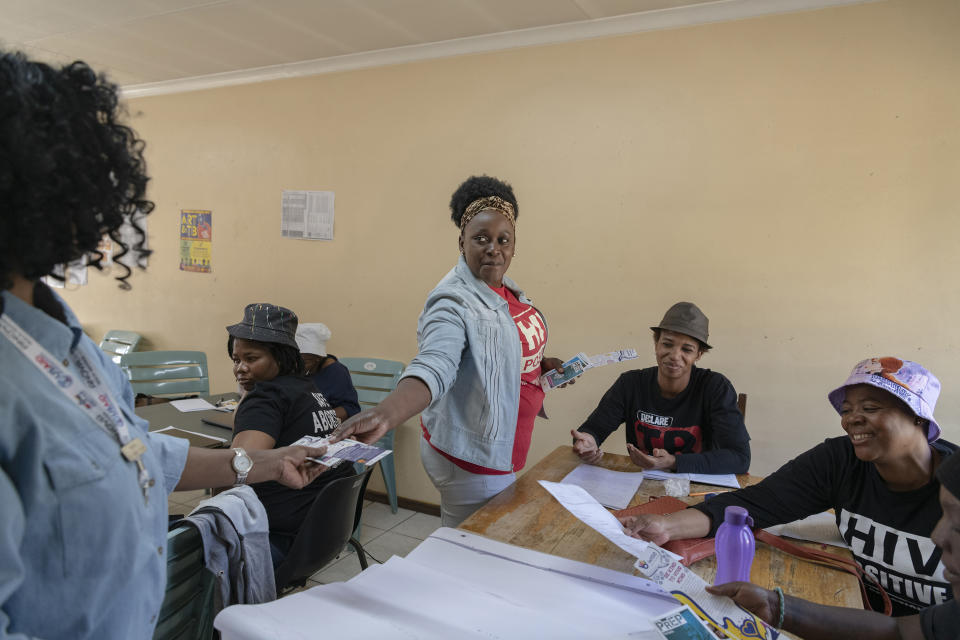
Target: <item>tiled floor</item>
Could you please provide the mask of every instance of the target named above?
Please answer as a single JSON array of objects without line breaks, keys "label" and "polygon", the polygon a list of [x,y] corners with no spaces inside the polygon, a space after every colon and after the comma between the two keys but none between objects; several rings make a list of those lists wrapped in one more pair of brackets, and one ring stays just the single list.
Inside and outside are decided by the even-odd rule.
[{"label": "tiled floor", "polygon": [[[358,539],[367,551],[369,563],[384,562],[394,555],[404,556],[440,526],[440,518],[406,509],[400,508],[396,514],[392,513],[388,505],[376,502],[365,501]],[[351,547],[347,546],[335,561],[311,577],[305,588],[327,583],[347,580],[361,572],[359,560]],[[202,491],[175,492],[168,497],[169,513],[188,514],[206,496]]]}]

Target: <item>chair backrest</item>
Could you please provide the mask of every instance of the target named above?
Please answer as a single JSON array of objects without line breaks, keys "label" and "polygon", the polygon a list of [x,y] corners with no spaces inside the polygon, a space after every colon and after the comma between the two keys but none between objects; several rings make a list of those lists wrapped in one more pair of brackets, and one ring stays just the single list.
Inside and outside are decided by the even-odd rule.
[{"label": "chair backrest", "polygon": [[737,406],[739,410],[744,417],[745,418],[746,405],[747,401],[747,394],[743,393],[739,393],[737,400]]},{"label": "chair backrest", "polygon": [[215,578],[205,567],[202,539],[197,529],[192,526],[180,526],[168,533],[167,585],[156,628],[153,636],[153,640],[208,640],[212,637],[214,612],[213,611]]},{"label": "chair backrest", "polygon": [[397,361],[369,358],[340,358],[339,361],[349,370],[353,384],[357,392],[361,409],[366,409],[377,405],[394,389],[399,381],[405,367],[404,363]]},{"label": "chair backrest", "polygon": [[287,554],[275,571],[276,586],[278,593],[286,586],[304,580],[324,567],[340,553],[348,542],[361,516],[364,493],[372,468],[368,468],[361,472],[331,481],[319,490]]},{"label": "chair backrest", "polygon": [[135,332],[119,330],[110,330],[104,336],[99,345],[100,349],[109,354],[114,362],[119,364],[121,355],[136,351],[139,344],[142,339],[141,335]]},{"label": "chair backrest", "polygon": [[151,395],[170,395],[203,394],[209,393],[209,383],[206,354],[200,351],[145,351],[125,354],[121,356],[120,365],[130,380],[135,393]]}]

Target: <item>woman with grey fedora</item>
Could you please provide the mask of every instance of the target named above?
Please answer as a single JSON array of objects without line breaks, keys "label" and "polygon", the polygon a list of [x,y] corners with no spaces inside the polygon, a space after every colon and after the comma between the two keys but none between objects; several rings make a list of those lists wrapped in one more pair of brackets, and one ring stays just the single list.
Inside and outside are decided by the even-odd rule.
[{"label": "woman with grey fedora", "polygon": [[[917,363],[893,357],[869,358],[856,364],[846,381],[827,396],[839,416],[845,436],[830,438],[793,459],[758,484],[732,492],[722,493],[701,504],[667,516],[640,516],[624,521],[632,535],[661,544],[673,540],[715,535],[727,506],[736,505],[748,510],[757,528],[789,522],[833,508],[839,533],[866,574],[876,580],[888,593],[895,616],[911,615],[952,598],[951,583],[931,533],[942,514],[936,470],[957,448],[940,438],[941,430],[933,414],[940,391],[940,381],[929,371]],[[865,582],[873,609],[882,607],[881,595],[871,582]]]},{"label": "woman with grey fedora", "polygon": [[548,332],[544,317],[513,281],[504,276],[515,256],[518,205],[511,185],[489,176],[473,176],[460,185],[450,200],[451,218],[459,230],[460,261],[430,292],[418,322],[419,352],[405,371],[395,391],[375,408],[366,410],[347,420],[336,438],[351,436],[373,443],[382,435],[422,411],[420,453],[425,470],[440,493],[442,525],[454,527],[514,481],[516,472],[523,468],[530,447],[535,418],[542,408],[544,393],[538,382],[540,375],[563,364],[556,358],[543,358]]},{"label": "woman with grey fedora", "polygon": [[[234,374],[245,395],[235,411],[233,446],[252,451],[272,449],[289,445],[305,435],[325,437],[340,426],[340,422],[326,398],[304,374],[304,363],[295,339],[298,323],[297,315],[289,309],[266,303],[253,303],[245,307],[242,322],[228,326],[228,352],[234,364]],[[274,482],[265,482],[252,485],[267,511],[272,551],[275,565],[282,559],[291,544],[319,490],[330,481],[352,473],[351,465],[342,465],[326,472],[300,491],[294,491]]]},{"label": "woman with grey fedora", "polygon": [[746,473],[750,464],[749,437],[741,414],[736,403],[737,395],[731,383],[722,374],[694,366],[711,347],[708,343],[708,319],[697,306],[689,302],[678,302],[668,309],[659,325],[652,327],[657,366],[623,373],[605,394],[596,408],[578,430],[572,432],[575,452],[586,462],[595,463],[602,455],[599,445],[625,422],[628,454],[633,462],[643,469],[660,469],[672,471],[714,474]]}]

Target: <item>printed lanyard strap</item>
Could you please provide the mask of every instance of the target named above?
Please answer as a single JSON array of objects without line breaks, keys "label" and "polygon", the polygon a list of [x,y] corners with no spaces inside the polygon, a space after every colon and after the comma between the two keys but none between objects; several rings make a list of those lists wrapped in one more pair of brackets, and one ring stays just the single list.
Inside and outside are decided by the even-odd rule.
[{"label": "printed lanyard strap", "polygon": [[5,313],[0,318],[0,332],[59,390],[99,426],[118,441],[122,457],[136,464],[139,470],[138,479],[146,501],[149,489],[154,483],[142,461],[147,446],[140,439],[131,437],[129,427],[109,389],[100,376],[84,355],[78,352],[72,355],[75,366],[80,372],[79,378],[61,367],[57,359],[35,340]]}]

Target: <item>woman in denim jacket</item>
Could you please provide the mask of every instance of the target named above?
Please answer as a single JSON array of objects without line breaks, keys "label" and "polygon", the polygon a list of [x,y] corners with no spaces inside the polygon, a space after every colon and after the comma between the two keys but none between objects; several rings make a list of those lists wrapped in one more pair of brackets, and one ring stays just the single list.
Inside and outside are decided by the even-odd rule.
[{"label": "woman in denim jacket", "polygon": [[560,359],[543,357],[548,331],[543,317],[517,285],[504,275],[514,257],[517,203],[511,186],[493,177],[472,177],[465,181],[451,197],[452,220],[460,229],[459,243],[461,258],[429,295],[418,322],[419,351],[393,393],[376,407],[364,411],[345,422],[333,439],[353,436],[370,443],[421,411],[421,455],[426,471],[441,494],[441,518],[443,526],[455,526],[511,483],[526,461],[535,417],[541,411],[544,393],[537,380],[545,371],[562,368]]}]

